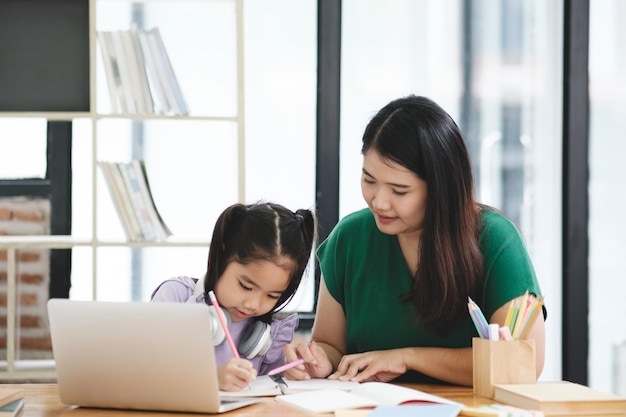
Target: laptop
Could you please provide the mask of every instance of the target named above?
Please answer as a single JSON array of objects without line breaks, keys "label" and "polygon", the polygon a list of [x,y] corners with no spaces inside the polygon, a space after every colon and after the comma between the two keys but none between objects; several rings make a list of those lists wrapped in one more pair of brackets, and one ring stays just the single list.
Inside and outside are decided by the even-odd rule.
[{"label": "laptop", "polygon": [[49,299],[47,306],[60,400],[67,405],[101,408],[204,413],[221,413],[261,401],[261,398],[236,398],[220,399],[214,350],[210,329],[211,323],[208,306],[203,304],[84,301],[64,299]]}]

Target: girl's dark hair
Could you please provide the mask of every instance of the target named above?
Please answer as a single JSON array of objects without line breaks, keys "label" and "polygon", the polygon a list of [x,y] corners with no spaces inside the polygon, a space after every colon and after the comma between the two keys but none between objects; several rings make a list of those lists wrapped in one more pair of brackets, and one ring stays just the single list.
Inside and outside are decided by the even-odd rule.
[{"label": "girl's dark hair", "polygon": [[209,250],[207,269],[204,282],[205,294],[214,289],[217,282],[224,272],[229,263],[235,261],[242,264],[246,264],[256,261],[267,261],[283,264],[286,260],[290,261],[292,268],[288,286],[271,311],[257,319],[270,323],[273,313],[281,309],[293,298],[310,259],[312,250],[316,237],[316,222],[312,211],[305,209],[299,209],[295,213],[281,205],[272,203],[258,203],[249,205],[234,204],[223,211],[216,222]]},{"label": "girl's dark hair", "polygon": [[427,184],[427,201],[419,248],[419,264],[409,292],[404,299],[415,307],[419,321],[425,328],[443,335],[468,314],[467,306],[468,296],[479,302],[483,280],[483,263],[479,243],[481,224],[479,207],[474,198],[474,190],[470,159],[460,130],[448,113],[430,99],[417,96],[409,96],[392,101],[380,110],[366,127],[363,137],[362,155],[373,150],[382,158],[396,163],[412,171]]}]

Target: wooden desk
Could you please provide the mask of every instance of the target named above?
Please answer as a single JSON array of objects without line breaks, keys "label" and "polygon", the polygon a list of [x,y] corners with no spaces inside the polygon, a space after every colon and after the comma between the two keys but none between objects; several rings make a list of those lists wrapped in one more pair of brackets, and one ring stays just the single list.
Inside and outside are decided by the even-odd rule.
[{"label": "wooden desk", "polygon": [[[3,384],[4,387],[21,389],[25,395],[25,406],[23,417],[109,417],[181,417],[187,415],[201,415],[197,414],[114,410],[106,410],[83,408],[68,407],[60,403],[57,384]],[[297,417],[301,416],[312,417],[309,414],[276,401],[271,396],[259,403],[220,415],[226,417],[279,417],[284,416]],[[471,388],[464,387],[450,386],[403,384],[408,387],[414,388],[458,402],[471,407],[493,404],[491,400],[473,395]],[[324,414],[323,416],[332,416],[332,414]]]},{"label": "wooden desk", "polygon": [[[114,410],[106,410],[70,407],[63,405],[60,401],[56,384],[3,384],[4,387],[21,389],[25,395],[25,407],[23,417],[55,417],[59,416],[68,417],[109,417],[113,416],[132,417],[180,417],[186,414],[174,413]],[[275,401],[273,397],[268,397],[260,403],[222,414],[219,416],[231,417],[235,416],[240,417],[310,416],[311,415],[284,404]],[[494,402],[473,395],[471,388],[428,385],[412,385],[408,384],[404,386],[412,387],[474,407],[489,404]]]}]

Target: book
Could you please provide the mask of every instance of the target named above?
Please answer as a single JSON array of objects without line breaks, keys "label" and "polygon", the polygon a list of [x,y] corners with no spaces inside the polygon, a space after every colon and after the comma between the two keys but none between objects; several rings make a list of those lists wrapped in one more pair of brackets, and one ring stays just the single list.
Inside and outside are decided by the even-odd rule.
[{"label": "book", "polygon": [[360,384],[350,391],[331,389],[324,389],[277,396],[276,400],[313,413],[329,413],[339,409],[372,408],[379,406],[391,406],[415,404],[460,404],[453,401],[417,390],[389,383],[379,382],[366,382]]},{"label": "book", "polygon": [[130,29],[129,33],[132,43],[135,56],[137,75],[139,80],[141,95],[142,93],[143,112],[147,114],[154,114],[155,110],[147,72],[147,67],[146,58],[139,39],[139,34],[140,30],[134,24]]},{"label": "book", "polygon": [[366,416],[370,417],[457,417],[463,406],[460,404],[420,404],[418,405],[379,406],[378,406]]},{"label": "book", "polygon": [[121,82],[114,51],[112,50],[113,46],[108,32],[98,31],[96,35],[102,58],[111,102],[111,113],[119,113],[121,112],[119,100],[121,88]]},{"label": "book", "polygon": [[0,407],[3,407],[18,400],[23,399],[24,394],[22,390],[18,389],[8,388],[0,388]]},{"label": "book", "polygon": [[[132,98],[134,103],[136,114],[146,114],[151,112],[152,102],[148,103],[143,89],[142,76],[142,71],[145,75],[145,68],[142,61],[140,61],[140,51],[137,51],[135,45],[134,36],[132,32],[128,30],[119,31],[124,51],[124,61],[127,67]],[[148,106],[150,107],[150,111],[148,110]]]},{"label": "book", "polygon": [[129,30],[97,31],[96,35],[103,59],[111,103],[113,113],[187,115],[189,112],[159,30],[157,26],[147,31],[140,29],[133,25]]},{"label": "book", "polygon": [[129,226],[129,231],[127,234],[131,241],[140,241],[144,240],[144,236],[137,218],[135,214],[133,205],[121,169],[121,163],[108,163],[115,188],[119,191],[119,195],[124,212],[128,216]]},{"label": "book", "polygon": [[142,199],[145,206],[152,226],[157,236],[157,240],[164,241],[173,234],[165,223],[157,208],[150,188],[145,162],[142,160],[134,160],[129,163],[134,171],[134,172]]},{"label": "book", "polygon": [[162,86],[155,56],[151,49],[147,33],[142,30],[136,32],[144,62],[147,78],[153,101],[153,112],[157,114],[166,114],[170,113],[169,104],[165,96],[165,93]]},{"label": "book", "polygon": [[167,101],[169,110],[175,115],[189,115],[188,110],[172,65],[159,29],[157,26],[145,32],[150,50],[150,54],[155,65],[157,75],[159,79],[159,85],[162,87],[164,95]]},{"label": "book", "polygon": [[157,234],[154,228],[148,213],[148,209],[140,190],[137,176],[134,169],[130,163],[118,163],[118,166],[124,180],[125,188],[130,198],[133,209],[133,211],[141,229],[144,240],[150,242],[159,240]]},{"label": "book", "polygon": [[[344,391],[348,391],[358,387],[359,383],[355,382],[324,379],[322,378],[318,379],[314,379],[297,381],[285,380],[287,387],[284,392],[287,394],[325,389],[331,389]],[[220,397],[248,397],[277,396],[283,394],[278,384],[267,375],[263,375],[258,377],[250,384],[248,388],[240,391],[220,391]]]},{"label": "book", "polygon": [[583,385],[566,381],[557,381],[553,382],[538,382],[534,384],[494,384],[494,400],[520,408],[539,410],[546,415],[566,415],[571,416],[575,415],[612,414],[626,414],[626,399],[607,393],[599,391]]},{"label": "book", "polygon": [[116,210],[129,240],[134,241],[163,241],[173,234],[158,211],[151,192],[144,160],[134,160],[129,162],[112,162],[102,161],[98,162],[111,196]]},{"label": "book", "polygon": [[0,408],[0,417],[17,417],[23,414],[24,406],[24,402],[22,398],[20,398],[5,405]]},{"label": "book", "polygon": [[100,167],[115,208],[122,222],[123,227],[129,241],[141,241],[143,237],[139,224],[136,219],[130,198],[125,188],[124,182],[117,164],[103,161],[99,161],[98,166]]},{"label": "book", "polygon": [[122,108],[127,112],[131,114],[137,113],[136,99],[134,95],[131,70],[126,51],[123,31],[119,30],[115,30],[110,32],[109,36],[111,37],[113,46],[112,50],[115,55],[115,57],[121,80]]}]

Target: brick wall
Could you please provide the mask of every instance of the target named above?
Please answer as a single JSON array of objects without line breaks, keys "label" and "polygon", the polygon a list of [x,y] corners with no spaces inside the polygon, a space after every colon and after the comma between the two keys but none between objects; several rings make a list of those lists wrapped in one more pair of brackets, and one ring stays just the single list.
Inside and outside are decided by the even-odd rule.
[{"label": "brick wall", "polygon": [[[16,348],[16,359],[47,359],[52,358],[50,338],[47,322],[46,303],[48,299],[49,277],[49,250],[31,249],[25,248],[16,251],[17,271],[17,286],[18,290],[16,334],[18,341]],[[6,236],[29,235],[50,235],[50,200],[38,199],[14,198],[0,198],[0,235]],[[0,359],[6,359],[7,287],[7,251],[0,248]]]}]

